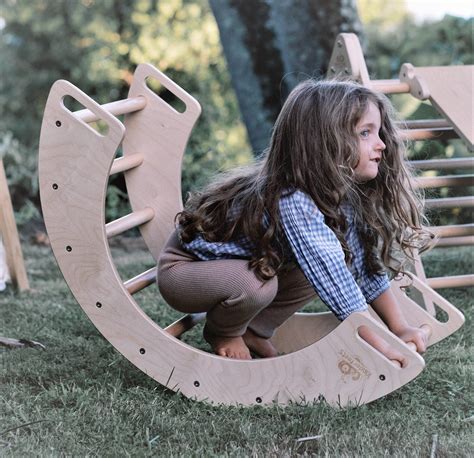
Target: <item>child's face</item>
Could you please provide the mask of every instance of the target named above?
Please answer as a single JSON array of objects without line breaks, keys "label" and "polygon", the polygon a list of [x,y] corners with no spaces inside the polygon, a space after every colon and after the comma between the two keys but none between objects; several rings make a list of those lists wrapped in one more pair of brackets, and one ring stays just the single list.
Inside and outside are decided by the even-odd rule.
[{"label": "child's face", "polygon": [[369,102],[368,106],[366,111],[356,126],[356,132],[359,144],[359,162],[354,170],[356,179],[361,182],[365,182],[373,179],[377,176],[379,164],[382,158],[382,153],[386,146],[379,137],[379,133],[381,126],[381,117],[379,109],[373,102]]}]

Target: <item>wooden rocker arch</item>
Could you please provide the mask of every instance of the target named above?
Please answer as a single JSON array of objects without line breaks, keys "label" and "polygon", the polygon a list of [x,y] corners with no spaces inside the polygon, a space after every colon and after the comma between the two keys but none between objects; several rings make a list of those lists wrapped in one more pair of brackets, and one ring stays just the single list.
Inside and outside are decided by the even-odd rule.
[{"label": "wooden rocker arch", "polygon": [[[120,278],[111,257],[107,238],[137,225],[155,260],[172,229],[174,216],[181,208],[181,162],[188,138],[201,110],[198,102],[155,68],[148,64],[137,67],[128,99],[101,106],[70,83],[60,80],[53,85],[46,105],[40,140],[39,175],[43,213],[52,248],[65,279],[76,299],[97,328],[112,345],[137,367],[163,385],[188,397],[215,403],[247,405],[311,401],[323,398],[330,404],[343,406],[367,403],[395,390],[417,376],[424,367],[424,359],[376,321],[356,313],[340,324],[331,313],[297,314],[278,329],[272,341],[283,355],[273,358],[242,361],[223,358],[194,348],[178,340],[176,329],[197,318],[190,316],[163,330],[139,308],[132,294],[155,280],[156,273],[153,269],[125,282]],[[463,323],[463,315],[448,302],[414,278],[406,276],[393,284],[413,325],[429,325],[431,330],[430,345],[457,330]],[[113,222],[105,225],[105,197],[109,174],[124,171],[133,213]],[[368,325],[407,356],[409,362],[406,368],[399,368],[361,339],[356,330],[363,325]],[[401,290],[409,285],[423,289],[448,314],[448,322],[441,323],[409,299]],[[148,78],[156,79],[185,104],[185,111],[180,114],[147,87]],[[72,112],[63,104],[67,95],[84,105],[85,110]],[[99,120],[107,124],[107,133],[100,134],[86,123]],[[123,144],[124,157],[114,160],[117,148]],[[123,124],[114,115],[126,114]]]}]

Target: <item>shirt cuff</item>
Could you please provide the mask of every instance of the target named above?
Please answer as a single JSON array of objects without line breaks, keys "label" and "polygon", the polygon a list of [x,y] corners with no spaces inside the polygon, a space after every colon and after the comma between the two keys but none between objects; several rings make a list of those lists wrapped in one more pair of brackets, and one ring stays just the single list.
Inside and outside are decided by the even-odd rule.
[{"label": "shirt cuff", "polygon": [[371,303],[384,292],[390,287],[390,283],[386,274],[378,275],[373,278],[370,284],[370,288],[364,289],[363,294],[365,298],[367,303]]},{"label": "shirt cuff", "polygon": [[367,304],[361,304],[360,308],[358,308],[352,309],[347,311],[347,310],[340,313],[333,312],[340,321],[344,321],[347,318],[353,313],[358,312],[363,312],[368,310],[368,308]]}]

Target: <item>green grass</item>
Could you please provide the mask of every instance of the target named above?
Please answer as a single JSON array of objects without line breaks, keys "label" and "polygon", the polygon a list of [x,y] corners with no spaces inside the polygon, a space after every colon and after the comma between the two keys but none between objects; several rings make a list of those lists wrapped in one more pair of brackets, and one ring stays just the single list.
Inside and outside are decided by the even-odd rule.
[{"label": "green grass", "polygon": [[[299,456],[400,456],[429,457],[436,436],[436,457],[465,457],[473,455],[473,351],[471,330],[473,314],[473,289],[442,290],[442,294],[465,313],[467,323],[460,331],[428,351],[426,355],[427,366],[420,376],[397,391],[371,404],[348,410],[333,409],[324,404],[242,408],[214,406],[192,401],[163,387],[141,372],[118,353],[96,330],[71,295],[47,247],[23,246],[32,290],[20,295],[10,288],[0,295],[0,335],[37,340],[46,345],[46,350],[33,349],[5,350],[1,353],[0,380],[0,456]],[[439,249],[427,254],[425,265],[429,276],[472,272],[472,249]],[[153,261],[144,250],[122,248],[112,250],[124,280],[151,266]],[[161,325],[171,321],[178,315],[160,300],[157,290],[154,286],[137,295],[137,301],[150,316]],[[190,343],[205,349],[197,329],[186,339]],[[300,437],[321,436],[313,441],[295,442]]]}]

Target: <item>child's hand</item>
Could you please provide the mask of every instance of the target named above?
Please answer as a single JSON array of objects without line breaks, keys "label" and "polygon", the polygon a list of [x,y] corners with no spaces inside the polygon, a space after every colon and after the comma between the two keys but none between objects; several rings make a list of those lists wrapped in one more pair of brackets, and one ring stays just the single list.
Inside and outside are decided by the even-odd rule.
[{"label": "child's hand", "polygon": [[396,333],[397,336],[406,343],[411,342],[415,345],[418,353],[424,353],[426,350],[429,337],[426,332],[419,328],[411,326],[407,326],[401,330]]}]

